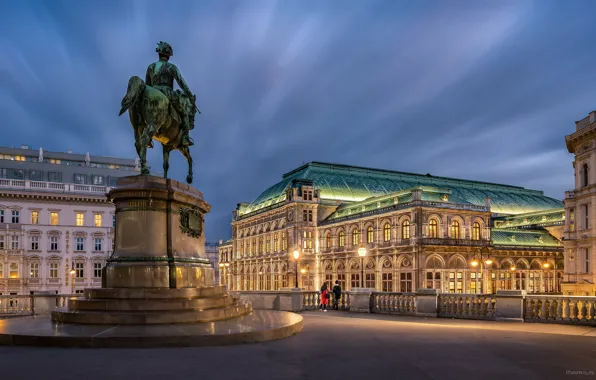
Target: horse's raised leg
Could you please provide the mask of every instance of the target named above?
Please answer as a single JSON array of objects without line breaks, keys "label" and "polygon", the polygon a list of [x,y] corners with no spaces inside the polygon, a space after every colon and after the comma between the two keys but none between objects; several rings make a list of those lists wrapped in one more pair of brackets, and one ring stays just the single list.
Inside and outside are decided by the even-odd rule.
[{"label": "horse's raised leg", "polygon": [[163,162],[164,178],[168,178],[169,161],[169,157],[171,150],[170,148],[165,145],[162,144]]},{"label": "horse's raised leg", "polygon": [[140,143],[142,132],[142,126],[136,126],[132,129],[134,129],[135,145],[136,150],[140,160],[141,157],[141,143]]},{"label": "horse's raised leg", "polygon": [[140,157],[141,161],[141,175],[149,175],[150,172],[147,166],[146,157],[146,153],[148,144],[151,140],[155,134],[157,129],[155,125],[148,123],[145,129],[142,134],[141,141],[141,153]]},{"label": "horse's raised leg", "polygon": [[189,147],[185,146],[187,147],[182,147],[181,146],[180,151],[184,156],[187,160],[188,164],[188,174],[186,180],[187,184],[191,184],[193,180],[193,176],[192,167],[193,163],[189,148]]}]

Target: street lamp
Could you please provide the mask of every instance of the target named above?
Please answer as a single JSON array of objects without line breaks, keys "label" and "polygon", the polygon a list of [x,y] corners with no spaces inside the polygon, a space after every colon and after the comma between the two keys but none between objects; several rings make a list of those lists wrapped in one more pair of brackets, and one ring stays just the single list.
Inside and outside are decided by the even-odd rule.
[{"label": "street lamp", "polygon": [[471,265],[475,268],[480,265],[480,271],[476,276],[476,292],[482,294],[487,293],[487,290],[485,293],[485,284],[487,284],[486,277],[484,281],[480,281],[480,277],[484,276],[483,269],[484,269],[483,265],[486,264],[487,266],[492,264],[492,260],[488,256],[489,252],[488,248],[484,247],[482,249],[478,249],[476,256],[472,259]]},{"label": "street lamp", "polygon": [[300,254],[299,250],[297,249],[296,248],[293,252],[293,256],[296,262],[296,266],[295,275],[296,276],[295,283],[297,289],[298,287],[298,262]]},{"label": "street lamp", "polygon": [[357,252],[361,259],[361,283],[361,288],[363,288],[364,280],[364,271],[363,260],[366,255],[367,251],[365,247],[364,246],[360,246],[357,251]]},{"label": "street lamp", "polygon": [[75,292],[74,287],[75,289],[75,283],[74,285],[75,280],[75,276],[76,272],[74,268],[74,262],[71,271],[70,269],[71,281],[71,294],[74,294]]}]

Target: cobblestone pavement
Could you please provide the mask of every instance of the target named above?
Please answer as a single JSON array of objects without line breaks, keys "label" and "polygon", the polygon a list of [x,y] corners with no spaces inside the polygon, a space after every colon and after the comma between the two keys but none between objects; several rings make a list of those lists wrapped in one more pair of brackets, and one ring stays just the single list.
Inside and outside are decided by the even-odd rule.
[{"label": "cobblestone pavement", "polygon": [[2,379],[110,379],[299,379],[484,379],[596,379],[596,328],[524,323],[471,321],[352,314],[331,312],[304,312],[305,330],[296,336],[277,341],[235,346],[169,349],[67,349],[24,347],[0,347],[0,371]]}]

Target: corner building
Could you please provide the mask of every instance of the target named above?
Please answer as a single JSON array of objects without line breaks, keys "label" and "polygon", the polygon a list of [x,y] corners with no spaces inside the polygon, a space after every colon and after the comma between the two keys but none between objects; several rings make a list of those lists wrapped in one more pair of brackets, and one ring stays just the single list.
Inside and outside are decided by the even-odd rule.
[{"label": "corner building", "polygon": [[[361,287],[391,292],[410,292],[420,288],[435,288],[442,292],[461,293],[492,293],[500,289],[517,289],[535,293],[558,292],[562,281],[563,266],[561,237],[563,233],[565,214],[562,202],[546,196],[540,191],[505,185],[318,162],[310,162],[283,175],[280,182],[268,188],[251,203],[240,203],[233,213],[232,238],[219,246],[220,263],[230,264],[221,282],[236,290],[274,290],[297,285],[308,290],[318,290],[324,281],[331,285],[337,279],[344,290]],[[358,248],[366,248],[365,257],[358,256]],[[301,252],[298,260],[293,259],[294,250]],[[298,285],[295,279],[298,271]]]},{"label": "corner building", "polygon": [[77,154],[70,152],[52,152],[30,149],[26,145],[19,148],[0,147],[0,295],[23,294],[46,292],[67,294],[83,292],[84,288],[101,287],[101,277],[106,258],[112,253],[114,213],[114,205],[107,200],[106,194],[118,177],[138,174],[138,163],[134,160]]}]

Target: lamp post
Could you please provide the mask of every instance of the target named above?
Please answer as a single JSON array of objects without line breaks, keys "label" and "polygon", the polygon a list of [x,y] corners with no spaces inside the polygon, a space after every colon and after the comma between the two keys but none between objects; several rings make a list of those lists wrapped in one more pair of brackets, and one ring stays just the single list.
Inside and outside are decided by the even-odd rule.
[{"label": "lamp post", "polygon": [[364,271],[363,260],[366,255],[367,251],[365,247],[364,246],[360,246],[357,251],[357,252],[361,259],[361,279],[360,284],[362,289],[363,288],[364,280]]},{"label": "lamp post", "polygon": [[483,269],[484,271],[484,264],[488,265],[492,265],[492,260],[488,257],[489,252],[488,248],[484,247],[477,250],[477,254],[472,261],[471,264],[474,267],[480,266],[480,271],[476,276],[476,292],[482,294],[488,293],[485,291],[487,282],[486,283],[486,278],[483,282],[479,277],[484,276]]},{"label": "lamp post", "polygon": [[293,256],[296,262],[296,266],[295,275],[296,276],[295,281],[296,288],[298,288],[298,262],[300,254],[299,250],[297,249],[296,248],[293,252]]}]

